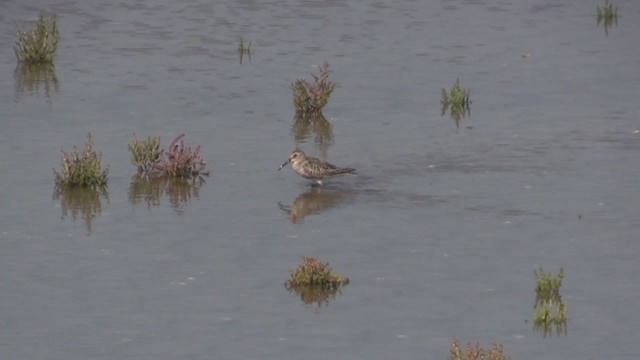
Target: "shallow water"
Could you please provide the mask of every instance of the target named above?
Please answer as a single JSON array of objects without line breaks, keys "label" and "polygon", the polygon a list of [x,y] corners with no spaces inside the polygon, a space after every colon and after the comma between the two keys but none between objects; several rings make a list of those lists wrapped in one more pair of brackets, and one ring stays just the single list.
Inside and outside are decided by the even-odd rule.
[{"label": "shallow water", "polygon": [[[212,359],[338,358],[343,359],[446,359],[451,338],[483,343],[500,342],[514,359],[634,359],[640,318],[638,300],[640,202],[638,196],[640,125],[636,94],[640,83],[640,5],[633,1],[616,1],[622,17],[607,33],[596,25],[596,2],[503,1],[381,2],[305,1],[141,2],[5,2],[0,20],[0,112],[2,120],[0,194],[5,205],[0,208],[0,358],[7,359]],[[161,184],[146,189],[135,183],[127,145],[134,136],[161,136],[165,145],[183,131],[188,144],[201,144],[213,175],[192,189]],[[52,167],[59,167],[60,151],[82,143],[90,130],[110,167],[109,193],[88,209],[69,210],[75,198],[53,198]],[[40,81],[26,82],[11,51],[16,20],[34,20],[43,7],[57,12],[63,37],[54,74],[38,73]],[[308,75],[327,59],[338,86],[325,112],[329,125],[317,129],[320,134],[296,132],[289,82]],[[318,256],[351,278],[351,283],[325,307],[308,306],[282,285],[304,256]],[[532,329],[535,279],[533,272],[538,266],[567,272],[562,292],[569,309],[568,335],[545,337]],[[358,168],[359,176],[337,179],[319,190],[287,169],[275,171],[295,146],[340,165]],[[471,115],[459,123],[440,113],[440,88],[451,86],[457,77],[472,91]],[[240,64],[237,48],[240,37],[252,42],[251,57]]]}]

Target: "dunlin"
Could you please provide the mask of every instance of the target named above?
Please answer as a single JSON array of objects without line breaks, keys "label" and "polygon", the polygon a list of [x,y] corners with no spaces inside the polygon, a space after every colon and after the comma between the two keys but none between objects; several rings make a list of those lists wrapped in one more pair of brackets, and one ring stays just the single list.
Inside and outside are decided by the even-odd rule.
[{"label": "dunlin", "polygon": [[322,185],[322,180],[326,178],[355,173],[355,169],[351,168],[340,168],[332,164],[313,157],[306,156],[304,152],[300,150],[294,150],[290,155],[288,160],[282,164],[278,170],[280,170],[289,163],[292,163],[292,167],[297,174],[307,179],[314,180],[320,185]]}]

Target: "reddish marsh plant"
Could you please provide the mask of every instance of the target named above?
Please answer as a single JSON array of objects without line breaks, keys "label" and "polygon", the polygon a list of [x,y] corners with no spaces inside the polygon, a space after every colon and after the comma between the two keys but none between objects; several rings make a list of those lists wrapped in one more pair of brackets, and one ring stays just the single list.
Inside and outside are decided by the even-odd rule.
[{"label": "reddish marsh plant", "polygon": [[185,135],[184,133],[176,137],[171,143],[168,150],[159,150],[160,142],[160,137],[149,137],[145,140],[139,141],[136,137],[129,146],[132,156],[132,162],[138,169],[139,175],[152,176],[164,176],[188,179],[209,175],[209,171],[205,170],[206,162],[200,157],[200,145],[193,149],[189,146],[186,146],[183,139]]}]

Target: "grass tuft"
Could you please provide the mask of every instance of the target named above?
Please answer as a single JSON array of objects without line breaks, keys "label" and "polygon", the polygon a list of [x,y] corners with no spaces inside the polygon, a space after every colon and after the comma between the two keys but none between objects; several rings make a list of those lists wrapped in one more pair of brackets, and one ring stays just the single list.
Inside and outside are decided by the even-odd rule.
[{"label": "grass tuft", "polygon": [[328,62],[324,62],[324,64],[320,66],[318,75],[312,74],[313,82],[302,79],[298,79],[290,85],[293,92],[295,109],[297,114],[306,115],[320,114],[328,102],[335,87],[335,83],[329,80],[330,71]]},{"label": "grass tuft", "polygon": [[44,11],[40,13],[39,19],[33,28],[27,28],[22,24],[18,25],[17,34],[17,38],[14,49],[18,61],[29,64],[53,64],[54,58],[61,38],[58,28],[56,15],[48,13]]},{"label": "grass tuft", "polygon": [[84,149],[80,151],[74,146],[71,152],[62,151],[62,168],[58,171],[54,169],[55,184],[57,189],[68,187],[74,187],[97,188],[107,186],[107,181],[108,167],[103,168],[102,163],[102,154],[95,151],[93,139],[91,133],[88,133]]},{"label": "grass tuft", "polygon": [[443,88],[441,92],[441,96],[442,98],[441,103],[451,107],[468,108],[472,102],[471,103],[470,97],[471,91],[461,86],[459,78],[458,78],[449,92]]},{"label": "grass tuft", "polygon": [[459,339],[453,338],[451,346],[449,360],[510,360],[511,358],[504,355],[503,352],[503,345],[501,344],[494,343],[490,349],[486,350],[479,345],[479,343],[474,344],[468,343],[466,349],[463,348]]},{"label": "grass tuft", "polygon": [[149,136],[146,140],[138,140],[134,133],[134,139],[132,143],[127,146],[132,154],[132,162],[137,168],[139,174],[149,173],[153,168],[154,164],[159,163],[161,156],[160,141],[160,137],[153,137]]}]

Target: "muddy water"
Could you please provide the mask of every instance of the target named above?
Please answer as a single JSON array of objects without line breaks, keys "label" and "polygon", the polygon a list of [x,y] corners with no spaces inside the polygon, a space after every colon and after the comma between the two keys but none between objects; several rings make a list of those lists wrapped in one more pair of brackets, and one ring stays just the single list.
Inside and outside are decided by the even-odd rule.
[{"label": "muddy water", "polygon": [[[504,343],[506,353],[517,359],[635,358],[640,314],[637,307],[640,210],[638,185],[639,117],[636,94],[640,83],[640,6],[634,1],[616,1],[622,17],[607,33],[596,22],[596,3],[527,1],[357,2],[331,1],[196,1],[173,2],[5,1],[0,17],[1,187],[0,230],[0,357],[10,359],[273,359],[292,358],[389,359],[446,358],[451,339]],[[161,136],[165,145],[183,131],[189,144],[201,144],[213,174],[200,184],[136,183],[127,148],[133,134]],[[110,167],[109,194],[53,197],[52,167],[59,167],[60,149],[81,144],[90,130]],[[54,70],[24,71],[16,67],[12,48],[16,20],[34,20],[43,7],[57,12],[63,38]],[[307,305],[281,285],[304,255],[321,257],[351,278],[351,284],[323,306]],[[325,112],[327,122],[310,130],[296,127],[289,84],[329,60],[338,86]],[[540,266],[552,271],[564,266],[566,277],[562,291],[570,316],[567,335],[546,337],[532,329],[535,280],[533,270]],[[360,175],[331,182],[323,189],[312,188],[289,169],[275,171],[295,146],[340,165],[356,167]],[[440,114],[440,88],[451,86],[456,78],[472,90],[471,114],[458,122]],[[240,63],[237,48],[240,37],[252,43],[251,56]]]}]

